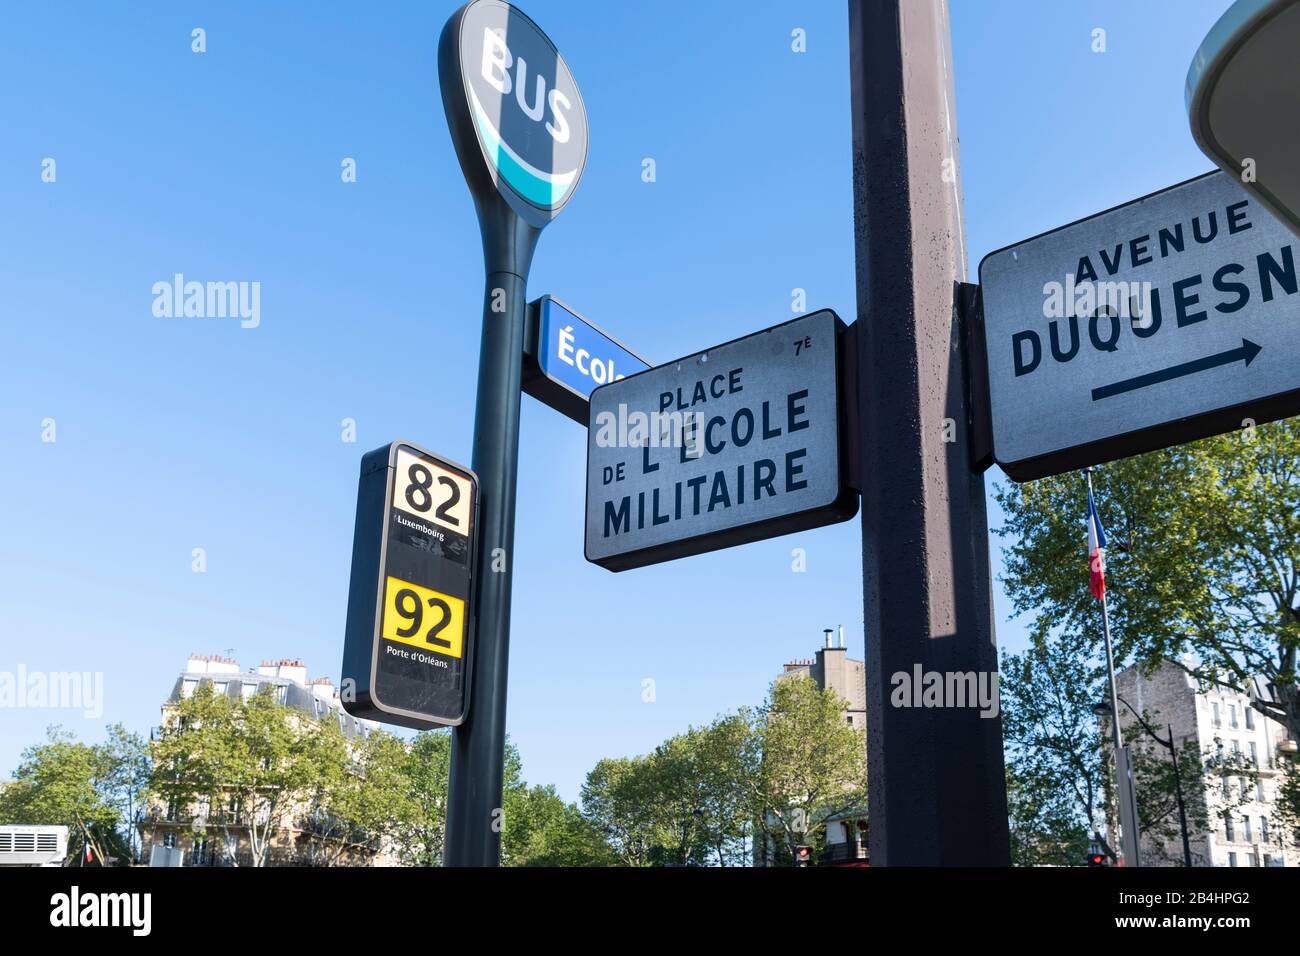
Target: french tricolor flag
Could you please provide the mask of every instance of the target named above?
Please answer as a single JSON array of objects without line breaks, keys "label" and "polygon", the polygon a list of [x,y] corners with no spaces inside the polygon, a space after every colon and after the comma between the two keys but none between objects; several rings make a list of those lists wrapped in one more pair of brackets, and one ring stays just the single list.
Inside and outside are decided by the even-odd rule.
[{"label": "french tricolor flag", "polygon": [[1103,600],[1105,593],[1105,558],[1106,536],[1096,508],[1091,488],[1088,497],[1088,525],[1089,581],[1090,591],[1096,599]]}]

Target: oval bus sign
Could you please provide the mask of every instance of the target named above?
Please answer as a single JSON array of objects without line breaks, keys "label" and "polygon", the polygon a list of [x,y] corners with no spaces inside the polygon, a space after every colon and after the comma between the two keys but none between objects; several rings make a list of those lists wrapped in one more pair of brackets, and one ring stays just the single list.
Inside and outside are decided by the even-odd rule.
[{"label": "oval bus sign", "polygon": [[585,108],[574,78],[553,43],[530,18],[504,0],[474,0],[453,14],[440,39],[439,68],[443,99],[460,163],[477,201],[486,200],[494,190],[528,223],[539,228],[554,218],[573,194],[585,164],[588,136]]}]

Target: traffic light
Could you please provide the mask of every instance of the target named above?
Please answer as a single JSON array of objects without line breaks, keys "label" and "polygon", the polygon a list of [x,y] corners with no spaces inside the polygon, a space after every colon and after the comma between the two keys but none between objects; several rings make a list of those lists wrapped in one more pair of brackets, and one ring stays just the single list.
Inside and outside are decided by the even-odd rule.
[{"label": "traffic light", "polygon": [[794,857],[796,867],[806,867],[811,865],[812,859],[812,847],[807,845],[798,845],[794,847]]},{"label": "traffic light", "polygon": [[1086,865],[1090,867],[1104,867],[1108,865],[1106,852],[1107,848],[1099,835],[1095,834],[1093,839],[1089,847],[1088,854],[1086,858]]}]

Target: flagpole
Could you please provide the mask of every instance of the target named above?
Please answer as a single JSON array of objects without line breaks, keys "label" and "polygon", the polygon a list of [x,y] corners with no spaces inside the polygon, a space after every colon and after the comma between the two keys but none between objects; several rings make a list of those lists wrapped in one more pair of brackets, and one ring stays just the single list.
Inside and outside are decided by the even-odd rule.
[{"label": "flagpole", "polygon": [[[1103,586],[1101,597],[1104,639],[1110,706],[1116,787],[1116,798],[1121,811],[1121,838],[1117,843],[1120,849],[1120,854],[1127,866],[1138,866],[1138,836],[1135,819],[1128,828],[1124,826],[1125,809],[1124,802],[1131,797],[1136,807],[1135,794],[1131,794],[1132,782],[1128,769],[1128,762],[1123,752],[1123,746],[1118,720],[1118,701],[1108,611],[1107,595]],[[1091,466],[1085,470],[1090,502],[1095,502]]]}]

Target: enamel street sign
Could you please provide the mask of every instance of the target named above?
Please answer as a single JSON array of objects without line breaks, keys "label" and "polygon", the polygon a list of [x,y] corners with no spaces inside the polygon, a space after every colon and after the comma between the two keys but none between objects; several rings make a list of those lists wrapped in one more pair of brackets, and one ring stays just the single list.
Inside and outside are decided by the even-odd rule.
[{"label": "enamel street sign", "polygon": [[596,387],[648,369],[651,364],[548,294],[530,304],[523,388],[527,393],[585,426],[588,422],[588,405],[590,394]]},{"label": "enamel street sign", "polygon": [[439,64],[444,102],[460,161],[473,194],[480,199],[495,188],[522,220],[539,229],[554,218],[572,196],[585,164],[587,151],[587,121],[583,101],[571,72],[553,43],[529,17],[502,0],[475,0],[460,9],[447,24],[440,41]]},{"label": "enamel street sign", "polygon": [[1025,481],[1300,413],[1300,297],[1297,293],[1296,237],[1227,175],[1217,171],[987,255],[979,265],[995,459],[1013,480]]},{"label": "enamel street sign", "polygon": [[587,559],[615,572],[846,520],[857,512],[857,495],[846,482],[839,398],[839,348],[844,325],[832,311],[824,310],[597,388],[591,395],[588,447],[585,551]]},{"label": "enamel street sign", "polygon": [[470,616],[471,582],[478,517],[478,482],[473,472],[413,444],[399,441],[368,453],[362,461],[358,499],[345,642],[342,693],[343,706],[354,716],[417,728],[460,724],[466,717],[473,630]]}]

